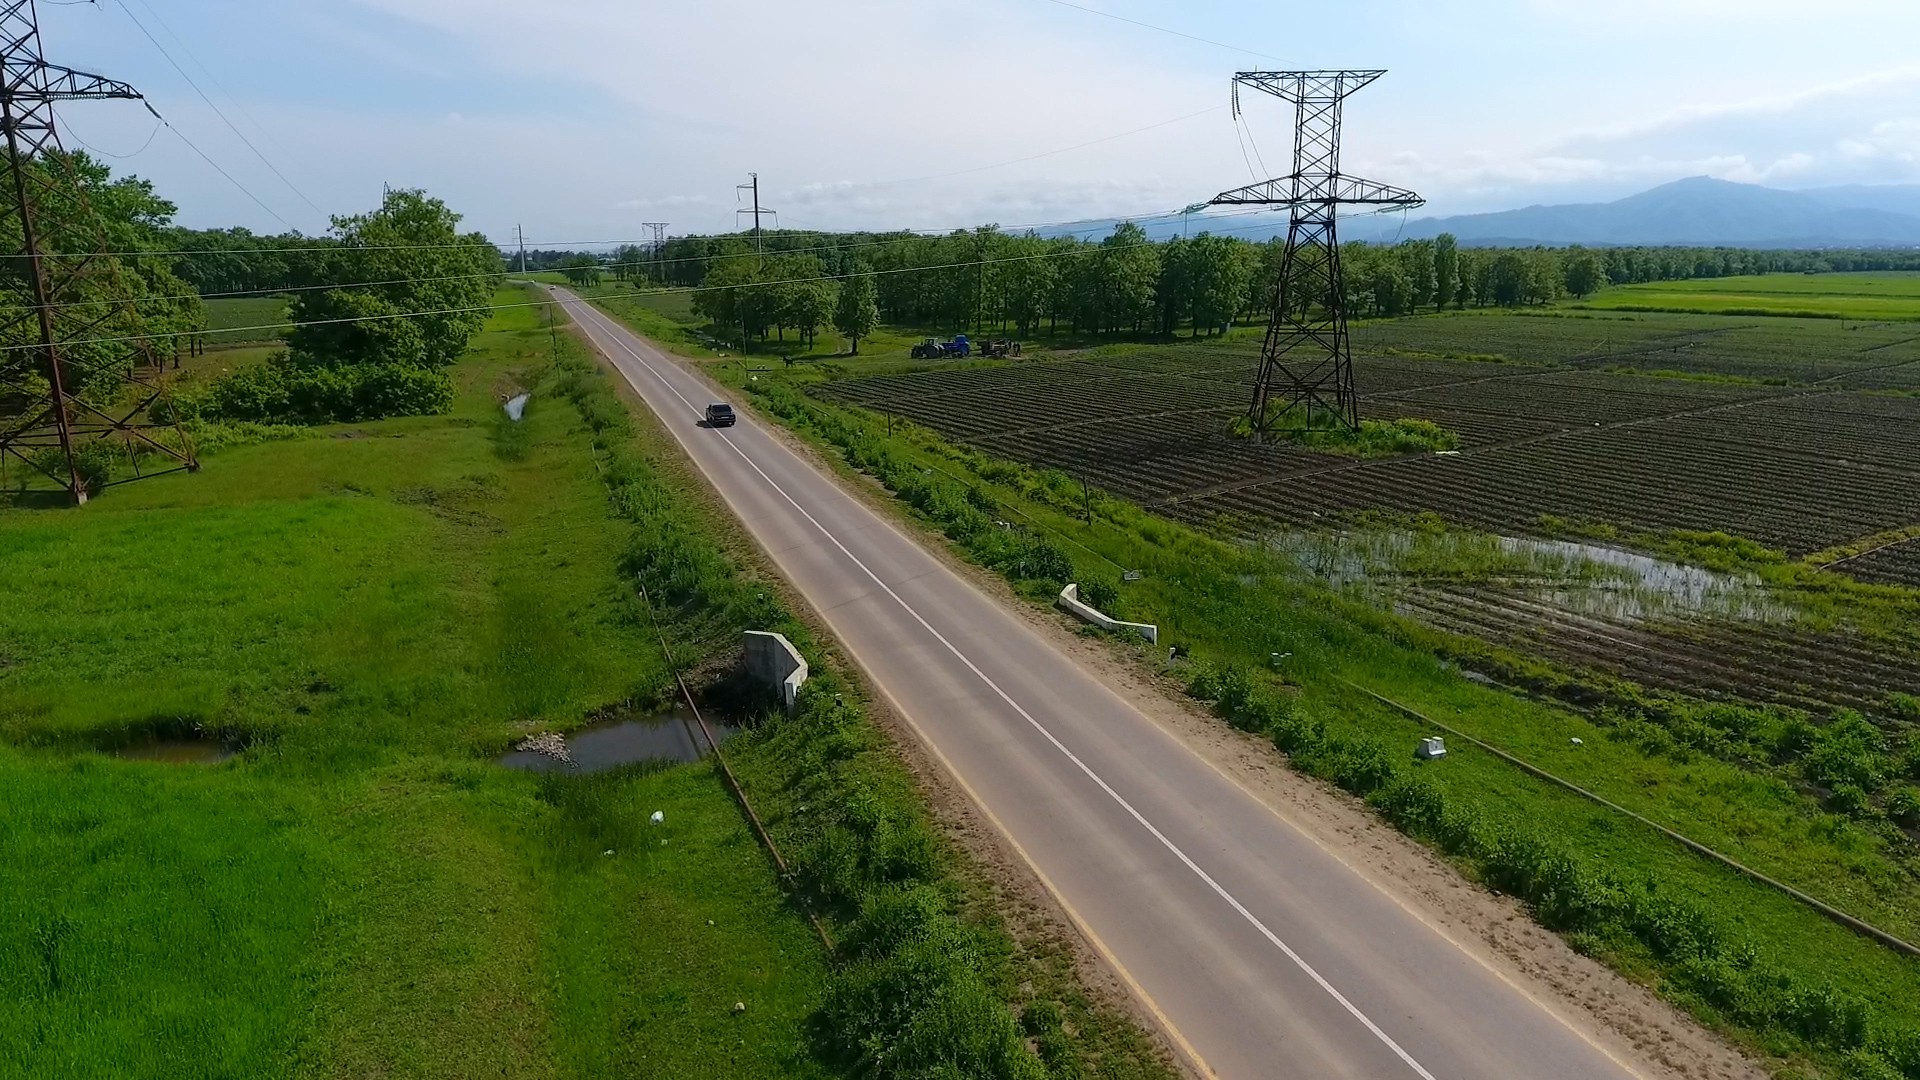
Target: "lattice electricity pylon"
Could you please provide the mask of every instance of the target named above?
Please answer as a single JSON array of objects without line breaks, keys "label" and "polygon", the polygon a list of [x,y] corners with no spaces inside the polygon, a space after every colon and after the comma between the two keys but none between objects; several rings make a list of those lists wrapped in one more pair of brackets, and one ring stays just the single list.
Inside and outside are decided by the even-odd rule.
[{"label": "lattice electricity pylon", "polygon": [[1222,193],[1210,200],[1210,205],[1283,206],[1291,209],[1288,236],[1249,416],[1256,435],[1266,435],[1294,409],[1304,409],[1304,426],[1319,427],[1329,418],[1354,431],[1359,425],[1348,332],[1345,291],[1336,228],[1337,209],[1348,204],[1410,209],[1424,204],[1423,198],[1409,191],[1340,174],[1338,162],[1343,99],[1378,78],[1385,71],[1242,71],[1233,77],[1233,109],[1239,115],[1239,88],[1246,85],[1293,103],[1296,108],[1293,171],[1285,176]]},{"label": "lattice electricity pylon", "polygon": [[[148,410],[163,392],[160,359],[121,280],[121,264],[90,205],[84,185],[59,142],[53,105],[67,100],[145,100],[128,84],[49,63],[44,59],[33,0],[0,0],[0,122],[7,143],[0,164],[0,353],[0,462],[11,455],[62,485],[76,505],[85,502],[95,483],[81,453],[90,442],[118,438],[136,478],[198,467],[189,441],[179,432],[176,446],[155,440]],[[165,468],[142,471],[141,451],[167,459]]]}]

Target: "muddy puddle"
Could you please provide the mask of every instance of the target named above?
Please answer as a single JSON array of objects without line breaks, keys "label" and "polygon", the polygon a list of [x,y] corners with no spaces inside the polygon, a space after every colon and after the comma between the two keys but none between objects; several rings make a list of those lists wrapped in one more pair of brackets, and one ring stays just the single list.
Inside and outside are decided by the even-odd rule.
[{"label": "muddy puddle", "polygon": [[[502,766],[536,772],[565,772],[592,773],[641,762],[685,763],[699,760],[706,751],[705,739],[692,713],[681,708],[656,716],[605,721],[590,725],[562,736],[547,735],[530,738],[496,760]],[[727,727],[709,722],[715,741],[724,743],[731,731]]]},{"label": "muddy puddle", "polygon": [[223,743],[198,739],[153,739],[123,746],[112,751],[112,756],[125,760],[145,761],[172,764],[215,764],[231,759],[237,751]]},{"label": "muddy puddle", "polygon": [[1363,530],[1339,532],[1292,532],[1269,535],[1262,543],[1268,552],[1328,587],[1390,602],[1408,589],[1489,590],[1575,615],[1628,622],[1699,617],[1769,623],[1793,622],[1797,612],[1754,575],[1720,573],[1597,544],[1465,533],[1400,530]]}]

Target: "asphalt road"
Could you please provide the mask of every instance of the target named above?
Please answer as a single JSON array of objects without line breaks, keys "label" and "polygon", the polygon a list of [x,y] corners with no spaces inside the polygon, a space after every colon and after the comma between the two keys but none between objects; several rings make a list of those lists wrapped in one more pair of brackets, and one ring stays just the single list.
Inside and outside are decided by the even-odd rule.
[{"label": "asphalt road", "polygon": [[1402,1078],[1461,1080],[1622,1078],[1634,1075],[1542,1004],[1438,932],[1270,810],[1030,628],[743,414],[737,427],[708,430],[697,421],[715,392],[709,384],[586,303],[575,301],[570,312],[599,350],[622,372],[872,680],[1059,898],[1076,922],[1202,1068],[1223,1077]]}]

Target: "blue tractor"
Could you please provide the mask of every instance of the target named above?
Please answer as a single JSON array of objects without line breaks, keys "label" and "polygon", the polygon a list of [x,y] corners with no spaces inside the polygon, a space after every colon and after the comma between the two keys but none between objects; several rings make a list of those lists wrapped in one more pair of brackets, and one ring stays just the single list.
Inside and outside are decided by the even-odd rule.
[{"label": "blue tractor", "polygon": [[971,346],[967,335],[955,335],[951,340],[944,342],[929,338],[911,348],[910,355],[914,359],[968,358],[971,354]]}]

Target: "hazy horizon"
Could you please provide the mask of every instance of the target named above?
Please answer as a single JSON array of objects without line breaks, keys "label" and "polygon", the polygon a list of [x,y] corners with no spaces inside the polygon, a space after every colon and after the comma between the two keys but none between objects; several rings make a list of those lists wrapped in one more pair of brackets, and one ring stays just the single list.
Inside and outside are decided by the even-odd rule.
[{"label": "hazy horizon", "polygon": [[[1428,5],[1380,0],[1334,8],[1263,9],[1206,0],[1186,6],[1137,0],[1079,7],[1049,0],[891,5],[865,0],[777,6],[730,0],[690,7],[589,2],[537,13],[496,0],[349,0],[345,3],[116,0],[41,11],[49,59],[135,83],[170,120],[273,211],[258,206],[134,104],[86,102],[60,110],[68,145],[99,150],[115,169],[151,178],[188,224],[322,231],[326,216],[373,206],[383,183],[429,188],[466,214],[468,225],[505,240],[518,222],[536,244],[641,238],[641,220],[670,221],[673,234],[731,229],[738,184],[758,170],[764,200],[790,228],[928,228],[1067,221],[1165,211],[1283,171],[1290,115],[1280,101],[1243,96],[1245,127],[1237,132],[1226,103],[1234,69],[1354,65],[1390,69],[1348,108],[1346,171],[1421,191],[1435,216],[1615,198],[1692,174],[1793,189],[1841,184],[1920,182],[1920,74],[1905,45],[1920,34],[1920,9],[1881,0],[1836,0],[1813,22],[1787,0],[1632,0],[1601,10],[1563,0]],[[255,157],[133,23],[137,17],[292,185]],[[1229,45],[1204,43],[1120,21],[1135,20]]]}]

